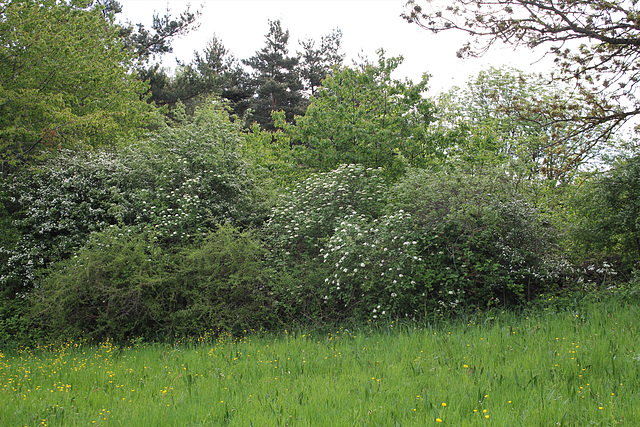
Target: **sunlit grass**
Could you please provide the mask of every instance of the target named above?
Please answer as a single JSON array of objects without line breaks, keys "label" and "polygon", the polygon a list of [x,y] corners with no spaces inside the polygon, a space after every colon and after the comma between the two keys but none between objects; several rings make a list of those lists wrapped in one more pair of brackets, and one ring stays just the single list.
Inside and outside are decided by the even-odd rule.
[{"label": "sunlit grass", "polygon": [[640,425],[640,343],[638,332],[640,314],[637,306],[611,302],[531,315],[498,312],[474,316],[460,322],[435,325],[375,324],[356,330],[339,328],[329,333],[286,332],[281,334],[250,334],[243,338],[203,336],[201,340],[173,345],[135,343],[119,347],[108,341],[95,346],[80,342],[67,342],[44,348],[4,349],[0,359],[0,420],[6,426],[67,425],[123,425],[132,426],[171,425],[382,425],[580,425]]}]

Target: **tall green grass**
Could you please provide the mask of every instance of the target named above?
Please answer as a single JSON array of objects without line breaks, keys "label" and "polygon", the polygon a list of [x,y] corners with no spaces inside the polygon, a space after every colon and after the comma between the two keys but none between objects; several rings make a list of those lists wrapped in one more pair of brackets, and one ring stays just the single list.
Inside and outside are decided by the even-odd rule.
[{"label": "tall green grass", "polygon": [[612,301],[532,313],[497,312],[434,325],[374,324],[354,330],[340,328],[328,333],[287,332],[280,334],[252,334],[242,339],[204,336],[199,340],[168,345],[136,343],[119,347],[107,341],[99,345],[71,342],[43,348],[27,349],[5,349],[0,359],[0,421],[5,426],[67,425],[132,426],[184,426],[207,425],[267,426],[288,425],[337,426],[451,425],[456,426],[495,425],[523,426],[554,425],[640,425],[640,312],[638,306]]}]

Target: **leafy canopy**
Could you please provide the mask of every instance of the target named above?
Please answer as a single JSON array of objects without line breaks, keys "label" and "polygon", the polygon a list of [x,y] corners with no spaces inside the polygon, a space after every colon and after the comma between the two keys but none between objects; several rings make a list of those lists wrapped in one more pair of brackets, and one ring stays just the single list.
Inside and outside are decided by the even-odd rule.
[{"label": "leafy canopy", "polygon": [[413,165],[421,165],[433,151],[426,131],[428,126],[433,120],[433,103],[423,97],[427,87],[427,75],[417,85],[409,80],[402,81],[392,78],[392,73],[402,62],[402,57],[386,58],[383,51],[379,51],[378,63],[367,63],[355,68],[347,67],[336,69],[324,80],[323,85],[311,99],[305,116],[297,116],[295,125],[287,125],[281,119],[279,123],[290,137],[293,144],[299,146],[302,162],[315,170],[328,171],[342,164],[360,164],[374,168],[383,167],[391,176],[399,173],[404,167],[405,161]]},{"label": "leafy canopy", "polygon": [[455,141],[449,149],[446,162],[451,164],[454,159],[468,166],[473,165],[499,164],[521,177],[528,179],[542,178],[555,181],[569,181],[581,165],[597,156],[605,147],[597,136],[602,127],[598,127],[589,132],[579,132],[579,124],[572,121],[549,122],[544,118],[550,114],[563,114],[567,109],[580,110],[588,109],[587,102],[561,83],[551,84],[544,77],[507,68],[491,68],[481,72],[462,88],[454,88],[439,97],[438,106],[439,129]]},{"label": "leafy canopy", "polygon": [[100,8],[83,9],[52,0],[38,2],[14,0],[0,4],[0,169],[7,171],[11,165],[22,163],[52,149],[80,144],[91,146],[110,144],[137,134],[143,125],[149,123],[152,109],[141,99],[146,85],[135,78],[130,71],[131,58],[126,50],[110,15],[103,15]]}]

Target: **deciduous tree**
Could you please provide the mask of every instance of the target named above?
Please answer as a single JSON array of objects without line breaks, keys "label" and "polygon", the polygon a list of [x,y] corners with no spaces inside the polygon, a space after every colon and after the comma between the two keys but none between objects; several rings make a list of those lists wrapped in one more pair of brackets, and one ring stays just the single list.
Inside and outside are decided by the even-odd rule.
[{"label": "deciduous tree", "polygon": [[547,114],[546,121],[557,123],[571,121],[577,122],[574,132],[591,132],[598,127],[599,140],[606,140],[623,124],[631,118],[640,115],[640,103],[635,96],[636,85],[640,78],[640,9],[636,1],[609,0],[457,0],[436,6],[423,7],[418,0],[410,0],[404,18],[436,33],[449,30],[461,30],[472,38],[457,52],[460,57],[480,56],[495,44],[500,42],[519,47],[534,48],[548,45],[550,54],[554,56],[559,73],[556,78],[567,80],[575,84],[582,98],[588,101],[589,108],[577,111],[566,110]]},{"label": "deciduous tree", "polygon": [[310,105],[304,117],[297,117],[295,126],[282,124],[291,137],[292,143],[300,147],[303,163],[318,170],[330,170],[344,163],[355,163],[373,167],[384,167],[392,175],[402,169],[405,161],[418,166],[433,152],[426,130],[433,119],[433,103],[423,97],[427,87],[426,76],[417,84],[392,78],[391,74],[402,62],[402,57],[388,58],[380,51],[377,63],[366,63],[354,68],[346,67],[335,71],[325,79],[323,85],[310,100]]},{"label": "deciduous tree", "polygon": [[591,132],[575,132],[579,124],[572,122],[547,122],[546,116],[554,111],[565,114],[566,110],[583,111],[588,108],[587,103],[561,83],[550,84],[545,77],[508,68],[491,68],[481,72],[462,88],[455,88],[440,96],[438,104],[439,129],[454,135],[455,144],[448,153],[468,165],[502,164],[520,177],[531,179],[543,178],[556,181],[568,181],[582,164],[596,157],[602,147],[598,142],[598,132],[602,129],[598,126]]},{"label": "deciduous tree", "polygon": [[142,126],[150,122],[151,109],[141,98],[146,85],[134,77],[131,68],[131,57],[125,48],[111,15],[104,16],[101,8],[83,9],[65,3],[52,0],[39,1],[13,0],[0,4],[0,170],[7,171],[13,165],[20,164],[55,148],[77,144],[96,146],[113,143],[139,132]]}]

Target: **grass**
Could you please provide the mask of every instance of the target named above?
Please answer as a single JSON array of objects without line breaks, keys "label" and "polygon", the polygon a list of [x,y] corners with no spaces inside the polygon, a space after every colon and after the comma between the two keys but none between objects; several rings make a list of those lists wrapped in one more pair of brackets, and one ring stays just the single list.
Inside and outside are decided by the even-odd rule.
[{"label": "grass", "polygon": [[613,300],[554,310],[542,310],[533,314],[497,312],[439,325],[375,324],[355,330],[341,328],[329,333],[286,332],[281,334],[253,334],[241,339],[205,335],[198,340],[170,345],[135,343],[119,347],[108,341],[97,345],[73,342],[32,349],[5,349],[0,358],[0,419],[5,426],[65,425],[134,426],[193,426],[198,425],[279,426],[292,425],[339,426],[449,425],[454,426],[640,425],[640,338],[638,333],[640,314],[638,306]]}]

